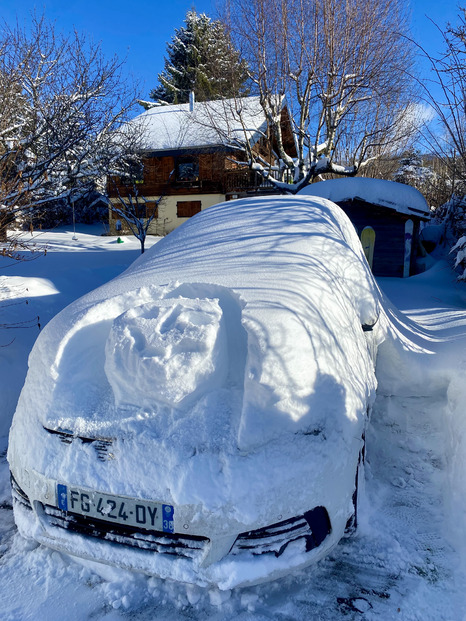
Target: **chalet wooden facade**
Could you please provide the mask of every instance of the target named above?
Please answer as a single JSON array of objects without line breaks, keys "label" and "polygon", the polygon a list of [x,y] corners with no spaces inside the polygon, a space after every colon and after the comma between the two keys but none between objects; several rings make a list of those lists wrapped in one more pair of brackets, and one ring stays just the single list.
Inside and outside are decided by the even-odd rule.
[{"label": "chalet wooden facade", "polygon": [[364,178],[345,178],[318,182],[307,187],[302,193],[329,199],[339,205],[345,212],[353,224],[361,240],[363,248],[374,275],[394,277],[406,277],[420,271],[418,261],[422,252],[419,240],[419,235],[422,224],[430,219],[430,211],[425,199],[419,191],[408,185],[376,179]]},{"label": "chalet wooden facade", "polygon": [[[272,141],[267,138],[267,123],[256,96],[233,101],[211,102],[158,107],[149,110],[136,119],[146,134],[145,146],[142,152],[143,160],[143,177],[137,180],[137,187],[141,208],[140,217],[144,218],[153,213],[158,199],[163,197],[150,228],[149,233],[162,235],[169,232],[200,211],[220,202],[253,194],[263,194],[273,192],[275,187],[257,172],[244,165],[247,155],[241,144],[246,134],[250,145],[261,158],[272,165],[277,163]],[[111,203],[120,206],[123,198],[133,191],[133,183],[123,179],[112,179],[107,187]],[[289,151],[293,152],[294,142],[288,110],[284,107],[282,113],[282,129]],[[111,233],[125,232],[125,222],[110,208],[109,221]]]}]

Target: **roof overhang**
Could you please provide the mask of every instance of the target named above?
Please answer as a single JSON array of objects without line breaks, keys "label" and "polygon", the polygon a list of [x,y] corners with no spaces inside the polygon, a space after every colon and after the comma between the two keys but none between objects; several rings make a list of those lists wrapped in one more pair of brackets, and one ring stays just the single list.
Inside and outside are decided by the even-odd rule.
[{"label": "roof overhang", "polygon": [[140,155],[146,158],[159,157],[173,157],[185,155],[200,155],[205,154],[228,153],[233,153],[244,150],[240,148],[227,145],[219,144],[220,145],[215,145],[166,149],[155,149],[157,150],[146,149],[139,151]]}]

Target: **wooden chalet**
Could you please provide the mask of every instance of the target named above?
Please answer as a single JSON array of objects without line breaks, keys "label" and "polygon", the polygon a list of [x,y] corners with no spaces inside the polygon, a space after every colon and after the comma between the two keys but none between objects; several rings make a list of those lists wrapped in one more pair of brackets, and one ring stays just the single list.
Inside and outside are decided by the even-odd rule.
[{"label": "wooden chalet", "polygon": [[418,238],[422,224],[430,219],[430,209],[423,195],[412,186],[385,180],[367,178],[351,177],[323,181],[312,184],[299,193],[328,199],[337,204],[344,210],[353,224],[361,240],[366,257],[375,276],[406,277],[421,271],[418,265],[418,259],[424,254]]},{"label": "wooden chalet", "polygon": [[[140,217],[145,217],[154,212],[156,200],[163,196],[148,233],[163,235],[169,232],[200,211],[220,202],[254,194],[263,194],[275,192],[273,185],[264,181],[261,175],[243,164],[248,160],[244,146],[245,138],[262,160],[273,166],[277,163],[273,140],[269,138],[267,123],[258,96],[237,99],[153,107],[130,122],[138,126],[144,138],[142,151],[143,161],[143,176],[136,181],[141,209]],[[126,179],[111,179],[107,187],[111,203],[121,206],[121,199],[134,191]],[[288,109],[284,105],[282,112],[282,131],[290,155],[297,154]],[[110,233],[125,232],[125,222],[110,208],[109,213]]]}]

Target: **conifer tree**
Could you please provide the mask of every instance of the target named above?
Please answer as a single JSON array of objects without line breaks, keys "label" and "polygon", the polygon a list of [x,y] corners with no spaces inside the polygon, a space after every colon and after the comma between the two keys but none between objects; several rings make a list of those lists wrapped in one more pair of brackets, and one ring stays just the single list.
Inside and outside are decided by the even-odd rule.
[{"label": "conifer tree", "polygon": [[217,20],[212,20],[205,14],[198,14],[193,10],[189,10],[186,16],[184,26],[175,30],[175,34],[167,45],[167,54],[163,71],[158,76],[159,85],[149,95],[155,101],[166,104],[185,103],[189,101],[189,92],[194,91],[196,100],[202,101],[233,97],[246,94],[247,70],[246,62],[240,58],[240,53],[233,46],[229,35],[223,24]]},{"label": "conifer tree", "polygon": [[432,169],[424,165],[420,151],[412,147],[404,152],[399,161],[399,167],[395,172],[393,177],[394,181],[410,185],[418,189],[419,191],[424,192],[425,188],[430,181],[431,184],[435,175]]}]

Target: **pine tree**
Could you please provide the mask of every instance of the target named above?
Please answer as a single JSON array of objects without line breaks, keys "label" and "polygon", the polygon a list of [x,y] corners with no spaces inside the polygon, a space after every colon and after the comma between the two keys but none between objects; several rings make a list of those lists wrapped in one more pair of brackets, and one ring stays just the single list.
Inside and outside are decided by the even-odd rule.
[{"label": "pine tree", "polygon": [[426,192],[428,186],[434,182],[435,178],[435,174],[431,167],[425,166],[420,152],[413,148],[409,148],[402,156],[399,161],[399,167],[394,174],[393,179],[398,182],[413,186],[422,192]]},{"label": "pine tree", "polygon": [[189,10],[185,19],[185,26],[175,30],[175,34],[167,45],[167,56],[165,60],[164,69],[158,76],[159,85],[149,93],[152,100],[167,104],[185,103],[189,101],[189,92],[194,91],[196,100],[202,101],[233,97],[246,94],[247,70],[246,62],[240,58],[240,53],[233,47],[230,37],[223,24],[217,20],[212,20],[205,14],[198,14],[193,10]]}]

